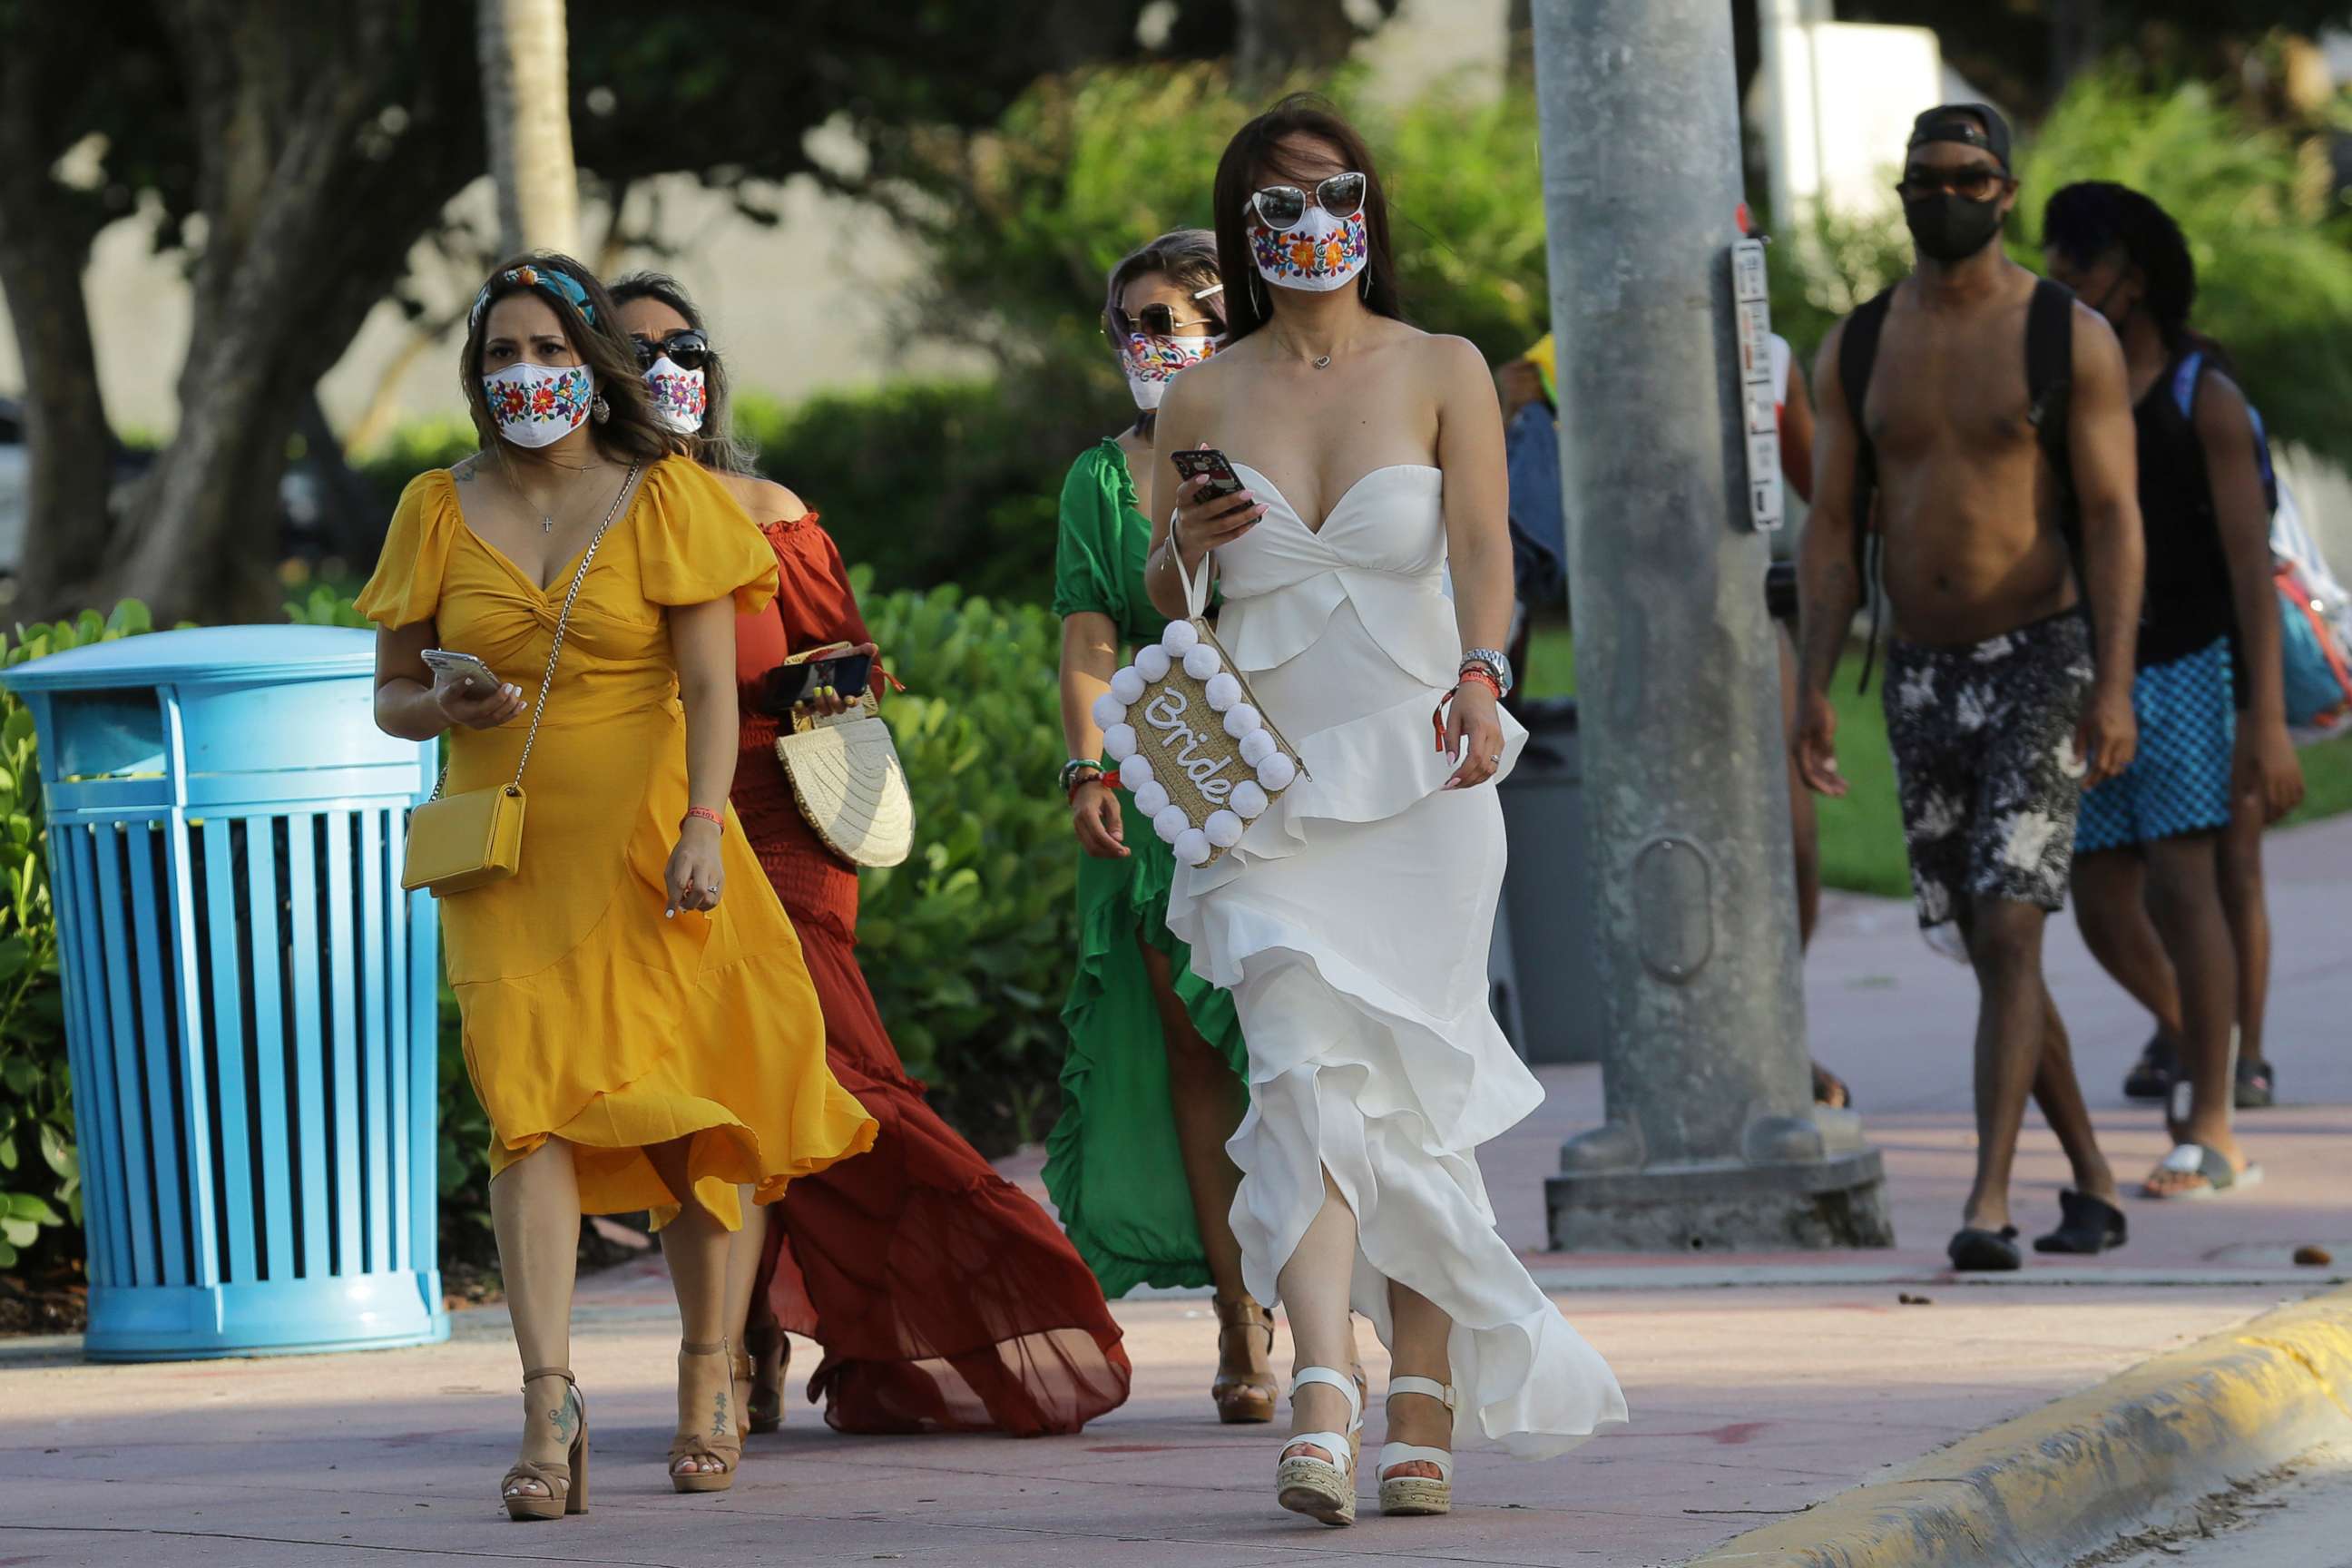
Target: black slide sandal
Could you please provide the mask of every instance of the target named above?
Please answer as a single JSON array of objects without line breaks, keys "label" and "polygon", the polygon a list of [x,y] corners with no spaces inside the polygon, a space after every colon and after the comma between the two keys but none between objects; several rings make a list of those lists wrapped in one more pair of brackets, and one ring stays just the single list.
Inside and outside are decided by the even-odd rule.
[{"label": "black slide sandal", "polygon": [[2165,1100],[2178,1073],[2178,1048],[2158,1033],[2151,1036],[2137,1061],[2127,1074],[2123,1085],[2125,1098],[2137,1101],[2154,1101]]},{"label": "black slide sandal", "polygon": [[1965,1272],[1993,1272],[2014,1271],[2021,1268],[2022,1255],[2015,1241],[2019,1233],[2013,1225],[1996,1232],[1969,1226],[1956,1233],[1948,1246],[1948,1255],[1955,1270]]},{"label": "black slide sandal", "polygon": [[2127,1226],[2124,1212],[2110,1204],[2067,1188],[2059,1194],[2063,1220],[2057,1229],[2034,1240],[2034,1251],[2046,1254],[2094,1255],[2124,1246],[2127,1240]]}]

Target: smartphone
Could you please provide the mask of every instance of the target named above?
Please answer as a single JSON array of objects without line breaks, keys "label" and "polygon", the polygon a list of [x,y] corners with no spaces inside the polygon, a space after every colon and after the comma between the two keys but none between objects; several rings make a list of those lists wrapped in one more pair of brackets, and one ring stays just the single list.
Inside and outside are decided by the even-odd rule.
[{"label": "smartphone", "polygon": [[755,707],[770,716],[782,717],[816,689],[828,686],[851,701],[866,694],[871,680],[872,656],[862,652],[847,652],[824,657],[821,649],[818,655],[776,666],[762,679]]},{"label": "smartphone", "polygon": [[1184,480],[1205,476],[1209,481],[1195,497],[1193,504],[1213,503],[1235,495],[1245,487],[1223,451],[1213,448],[1177,450],[1170,454],[1170,460]]},{"label": "smartphone", "polygon": [[497,690],[501,684],[497,675],[483,660],[474,655],[436,648],[423,650],[422,658],[436,675],[470,682],[482,690]]}]

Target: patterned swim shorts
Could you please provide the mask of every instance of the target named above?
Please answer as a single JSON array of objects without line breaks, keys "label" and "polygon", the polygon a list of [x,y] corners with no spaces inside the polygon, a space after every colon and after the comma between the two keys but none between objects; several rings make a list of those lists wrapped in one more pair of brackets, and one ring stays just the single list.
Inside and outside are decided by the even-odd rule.
[{"label": "patterned swim shorts", "polygon": [[2094,675],[2088,621],[2074,610],[1969,647],[1946,649],[1895,641],[1889,646],[1882,697],[1896,772],[1918,919],[1930,929],[1954,919],[1973,898],[2004,898],[2053,910],[2063,907],[2071,870],[2084,766],[2074,746],[2075,731]]},{"label": "patterned swim shorts", "polygon": [[2085,854],[2226,828],[2231,816],[2230,787],[2234,755],[2235,717],[2229,639],[2223,637],[2198,652],[2138,671],[2133,691],[2139,745],[2133,764],[2121,774],[2085,794],[2076,833],[2076,854]]}]

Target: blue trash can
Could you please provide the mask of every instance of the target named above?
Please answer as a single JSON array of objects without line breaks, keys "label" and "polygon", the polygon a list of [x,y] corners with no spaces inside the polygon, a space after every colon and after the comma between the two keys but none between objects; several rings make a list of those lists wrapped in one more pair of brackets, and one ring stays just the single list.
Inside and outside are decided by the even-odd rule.
[{"label": "blue trash can", "polygon": [[53,898],[58,913],[90,1282],[86,1352],[93,1360],[137,1361],[399,1346],[446,1338],[436,1257],[436,1131],[437,927],[427,900],[399,889],[406,815],[433,785],[434,748],[387,737],[372,721],[373,635],[320,626],[174,630],[76,649],[23,665],[5,677],[37,720]]}]

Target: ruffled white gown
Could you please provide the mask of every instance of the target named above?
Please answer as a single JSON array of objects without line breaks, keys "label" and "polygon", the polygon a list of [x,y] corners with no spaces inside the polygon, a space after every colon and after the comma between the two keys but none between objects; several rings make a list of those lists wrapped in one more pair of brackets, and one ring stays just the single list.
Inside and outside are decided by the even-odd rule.
[{"label": "ruffled white gown", "polygon": [[[1360,1241],[1352,1302],[1391,1343],[1388,1279],[1419,1291],[1451,1314],[1457,1447],[1485,1436],[1523,1458],[1554,1456],[1627,1414],[1616,1377],[1544,1295],[1496,1229],[1474,1150],[1530,1113],[1543,1092],[1496,1026],[1487,1001],[1486,953],[1507,856],[1496,790],[1442,791],[1452,766],[1436,750],[1431,713],[1455,677],[1460,649],[1453,605],[1444,592],[1443,472],[1420,464],[1377,468],[1347,491],[1314,533],[1262,473],[1235,466],[1270,510],[1259,527],[1221,552],[1218,637],[1307,771],[1213,867],[1177,870],[1168,925],[1191,945],[1195,972],[1233,992],[1248,1048],[1251,1109],[1227,1147],[1244,1175],[1233,1213],[1250,1294],[1265,1302],[1321,1202],[1326,1168],[1358,1215]],[[1506,715],[1506,772],[1523,746],[1526,732]]]}]

